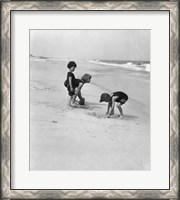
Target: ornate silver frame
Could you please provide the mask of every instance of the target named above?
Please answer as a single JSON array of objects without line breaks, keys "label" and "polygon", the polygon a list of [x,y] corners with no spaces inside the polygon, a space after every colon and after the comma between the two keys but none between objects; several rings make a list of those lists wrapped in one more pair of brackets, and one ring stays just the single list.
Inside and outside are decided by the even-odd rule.
[{"label": "ornate silver frame", "polygon": [[[179,45],[179,12],[178,8],[179,4],[178,1],[151,1],[147,2],[139,1],[101,1],[97,2],[89,1],[52,1],[54,2],[46,1],[10,1],[2,0],[1,5],[1,49],[2,47],[1,56],[1,90],[2,94],[1,99],[1,110],[2,112],[1,119],[1,183],[2,199],[11,199],[42,198],[75,199],[102,198],[137,199],[143,199],[147,198],[160,199],[179,199],[178,179],[179,171],[179,154],[178,150],[179,136],[179,111],[178,100],[179,80],[178,76],[179,72],[179,56],[178,51]],[[11,40],[10,35],[10,14],[11,10],[168,10],[170,13],[170,189],[168,190],[12,190],[10,185],[11,181],[11,175],[10,171],[11,163],[10,147],[11,143],[10,134],[11,127],[10,114],[10,44]]]}]

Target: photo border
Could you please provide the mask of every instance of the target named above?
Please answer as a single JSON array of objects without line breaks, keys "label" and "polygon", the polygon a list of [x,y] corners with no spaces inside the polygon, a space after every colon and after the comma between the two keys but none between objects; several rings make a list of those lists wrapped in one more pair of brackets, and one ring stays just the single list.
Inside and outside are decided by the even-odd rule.
[{"label": "photo border", "polygon": [[[179,57],[178,53],[179,43],[179,5],[178,1],[154,1],[150,2],[134,1],[130,2],[126,1],[101,1],[97,2],[89,1],[88,2],[82,1],[52,1],[54,2],[46,1],[1,1],[1,8],[1,66],[1,109],[2,113],[1,118],[1,187],[2,199],[32,198],[36,199],[41,198],[78,199],[94,198],[109,199],[115,198],[134,199],[142,198],[165,199],[179,199],[179,188],[178,190],[179,182],[179,154],[178,150],[179,140],[179,107],[178,102],[179,80]],[[170,188],[167,190],[91,190],[17,190],[11,189],[11,131],[11,54],[11,11],[15,10],[17,11],[26,10],[30,11],[35,10],[41,11],[52,10],[74,10],[78,11],[83,10],[123,10],[127,11],[131,10],[152,11],[160,11],[164,10],[169,11],[170,15],[170,31],[169,29],[170,37],[170,77],[170,150]]]}]

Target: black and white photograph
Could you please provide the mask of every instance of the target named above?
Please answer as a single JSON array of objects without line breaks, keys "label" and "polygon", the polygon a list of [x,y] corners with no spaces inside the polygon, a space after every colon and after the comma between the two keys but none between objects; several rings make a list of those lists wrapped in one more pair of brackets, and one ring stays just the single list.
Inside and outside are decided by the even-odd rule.
[{"label": "black and white photograph", "polygon": [[151,103],[151,54],[151,30],[147,29],[31,29],[29,32],[29,40],[30,44],[29,53],[29,116],[29,148],[30,152],[29,167],[30,171],[132,171],[151,171],[151,136],[150,132],[151,118],[151,111],[150,107]]},{"label": "black and white photograph", "polygon": [[178,92],[179,56],[178,52],[179,36],[178,32],[179,12],[178,1],[142,2],[138,0],[133,2],[107,1],[98,2],[94,1],[83,2],[69,1],[23,1],[19,2],[2,1],[0,9],[2,13],[1,24],[1,35],[2,51],[1,55],[2,117],[1,123],[2,129],[1,174],[2,198],[7,199],[57,198],[64,199],[152,199],[175,199],[179,197],[178,176],[179,161],[178,144],[179,139],[178,100]]}]

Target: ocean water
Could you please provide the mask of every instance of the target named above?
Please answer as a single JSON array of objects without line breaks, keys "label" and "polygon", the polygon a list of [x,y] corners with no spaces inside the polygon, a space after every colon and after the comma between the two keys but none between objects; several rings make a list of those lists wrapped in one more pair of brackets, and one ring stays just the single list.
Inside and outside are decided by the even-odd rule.
[{"label": "ocean water", "polygon": [[[135,61],[117,60],[96,60],[88,59],[86,60],[77,60],[80,61],[85,61],[96,64],[111,66],[122,67],[128,69],[142,71],[150,72],[150,62],[146,61]],[[57,58],[51,58],[39,56],[32,56],[31,54],[30,59],[30,61],[33,62],[33,61],[38,62],[55,63],[63,62],[67,62],[71,60],[72,59],[67,58],[63,59]]]},{"label": "ocean water", "polygon": [[116,60],[91,60],[89,61],[97,64],[99,64],[111,66],[123,67],[129,69],[135,70],[144,71],[150,72],[150,62],[146,61],[132,61]]}]

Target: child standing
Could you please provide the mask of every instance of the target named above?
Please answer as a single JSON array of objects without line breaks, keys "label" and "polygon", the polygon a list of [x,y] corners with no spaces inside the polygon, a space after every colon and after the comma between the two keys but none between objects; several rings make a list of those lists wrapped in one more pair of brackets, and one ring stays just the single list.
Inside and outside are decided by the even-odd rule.
[{"label": "child standing", "polygon": [[67,104],[69,107],[74,106],[75,102],[73,98],[74,98],[75,94],[75,77],[73,71],[74,73],[76,66],[77,68],[77,64],[73,61],[70,61],[67,66],[67,67],[69,70],[69,72],[67,74],[67,78],[65,82],[66,83],[64,83],[67,88],[69,96],[68,102]]},{"label": "child standing", "polygon": [[111,95],[107,93],[105,93],[101,94],[100,102],[108,102],[108,105],[106,114],[107,114],[109,118],[111,116],[109,115],[114,115],[114,111],[115,103],[116,101],[117,107],[120,113],[120,116],[123,120],[123,111],[121,105],[123,105],[128,99],[128,98],[127,94],[124,93],[120,91],[116,91],[118,92],[113,92]]}]

